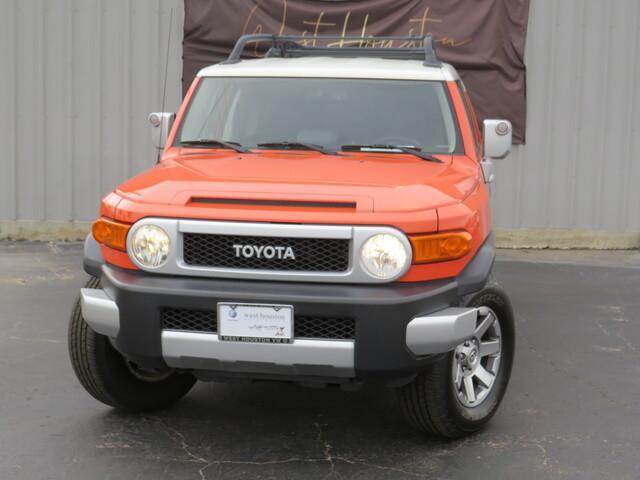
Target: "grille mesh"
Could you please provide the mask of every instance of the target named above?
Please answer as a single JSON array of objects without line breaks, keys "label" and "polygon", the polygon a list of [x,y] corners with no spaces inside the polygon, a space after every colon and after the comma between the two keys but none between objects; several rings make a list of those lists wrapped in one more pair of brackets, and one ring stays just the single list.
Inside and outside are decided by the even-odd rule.
[{"label": "grille mesh", "polygon": [[[349,260],[349,239],[294,238],[220,235],[192,233],[184,233],[183,238],[184,250],[183,254],[185,263],[195,266],[225,268],[294,271],[325,272],[340,272],[348,270]],[[291,247],[296,259],[286,258],[257,258],[255,252],[253,257],[236,256],[234,245],[246,245],[260,247]]]},{"label": "grille mesh", "polygon": [[214,311],[196,310],[177,308],[164,308],[161,314],[163,329],[169,329],[206,332],[217,332],[217,313]]},{"label": "grille mesh", "polygon": [[349,318],[326,317],[304,316],[296,316],[294,324],[294,336],[298,338],[344,339],[355,339],[355,323],[353,319]]},{"label": "grille mesh", "polygon": [[[294,338],[343,339],[355,339],[355,322],[353,318],[309,316],[295,316],[294,323]],[[163,329],[183,330],[188,331],[217,333],[217,315],[215,311],[197,310],[177,308],[163,308],[161,315]]]}]

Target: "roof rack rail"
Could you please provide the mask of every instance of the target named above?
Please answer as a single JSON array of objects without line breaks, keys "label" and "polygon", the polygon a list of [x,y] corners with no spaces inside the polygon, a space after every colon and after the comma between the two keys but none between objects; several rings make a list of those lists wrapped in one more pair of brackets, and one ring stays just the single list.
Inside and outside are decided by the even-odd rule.
[{"label": "roof rack rail", "polygon": [[[315,37],[268,34],[247,34],[239,38],[229,56],[223,63],[228,64],[240,62],[244,50],[249,43],[271,42],[266,54],[267,57],[284,57],[289,58],[315,56],[350,57],[372,57],[398,59],[414,59],[423,60],[423,66],[438,67],[442,65],[435,52],[431,36],[420,37],[414,36],[369,36],[365,37],[353,36],[319,36]],[[387,48],[368,46],[380,42],[387,42],[389,41],[418,42],[423,44],[423,48],[405,48],[401,47]],[[321,42],[332,40],[338,41],[342,45],[358,42],[361,46],[339,46],[335,47],[323,46],[315,46],[316,41]],[[313,40],[314,46],[308,45]]]}]

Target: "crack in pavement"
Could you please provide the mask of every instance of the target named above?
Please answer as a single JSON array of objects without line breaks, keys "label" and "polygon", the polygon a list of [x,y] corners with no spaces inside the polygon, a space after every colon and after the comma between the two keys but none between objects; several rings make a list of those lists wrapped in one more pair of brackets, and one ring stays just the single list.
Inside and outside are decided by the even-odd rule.
[{"label": "crack in pavement", "polygon": [[29,343],[53,343],[58,344],[65,343],[65,341],[61,340],[45,338],[39,338],[35,337],[31,338],[27,338],[19,336],[11,335],[0,335],[0,340],[6,340],[19,341]]},{"label": "crack in pavement", "polygon": [[606,309],[615,316],[606,318],[610,321],[616,322],[616,324],[612,324],[613,332],[603,324],[600,318],[596,317],[595,322],[600,331],[606,336],[621,341],[625,350],[637,355],[639,351],[635,344],[628,339],[623,331],[628,322],[623,307],[617,306],[610,306]]},{"label": "crack in pavement", "polygon": [[194,453],[191,446],[187,443],[185,435],[175,428],[168,425],[159,417],[145,417],[154,421],[161,426],[172,440],[179,444],[180,448],[188,457],[187,463],[203,465],[197,472],[201,480],[207,480],[206,470],[217,465],[239,465],[258,466],[279,465],[295,463],[329,463],[330,470],[324,478],[329,478],[336,474],[336,463],[340,462],[352,465],[359,465],[364,467],[393,472],[409,476],[420,478],[430,477],[430,474],[410,471],[399,468],[371,463],[361,459],[356,459],[340,456],[334,456],[332,452],[333,446],[324,438],[323,425],[319,423],[314,423],[317,433],[316,442],[321,446],[323,457],[293,457],[260,461],[252,460],[212,460]]},{"label": "crack in pavement", "polygon": [[180,447],[190,459],[189,462],[194,463],[208,463],[208,460],[200,456],[193,453],[190,448],[191,448],[187,443],[185,437],[181,432],[174,428],[166,424],[161,418],[157,417],[141,417],[145,420],[150,419],[161,425],[171,439],[178,442],[180,445]]}]

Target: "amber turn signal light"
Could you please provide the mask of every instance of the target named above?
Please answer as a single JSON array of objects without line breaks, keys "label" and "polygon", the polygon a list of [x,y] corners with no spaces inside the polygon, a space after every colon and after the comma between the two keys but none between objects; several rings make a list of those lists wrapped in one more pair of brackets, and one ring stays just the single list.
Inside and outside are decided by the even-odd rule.
[{"label": "amber turn signal light", "polygon": [[109,247],[120,250],[126,251],[126,240],[127,234],[130,228],[130,225],[121,223],[106,219],[100,218],[93,223],[92,229],[92,233],[95,240]]},{"label": "amber turn signal light", "polygon": [[413,249],[413,263],[427,263],[458,259],[467,254],[471,249],[471,244],[472,236],[467,232],[453,232],[440,234],[411,236],[410,239]]}]

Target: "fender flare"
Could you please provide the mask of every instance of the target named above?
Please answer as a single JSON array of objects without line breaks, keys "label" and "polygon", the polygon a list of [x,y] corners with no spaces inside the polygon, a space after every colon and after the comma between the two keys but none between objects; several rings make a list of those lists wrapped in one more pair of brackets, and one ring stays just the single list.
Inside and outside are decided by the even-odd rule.
[{"label": "fender flare", "polygon": [[491,232],[474,257],[456,279],[458,284],[458,295],[463,296],[481,290],[488,281],[492,270],[496,255],[495,240],[495,234]]},{"label": "fender flare", "polygon": [[101,278],[102,266],[105,262],[101,251],[100,246],[91,233],[89,233],[86,238],[84,244],[83,269],[88,274],[94,277]]}]

